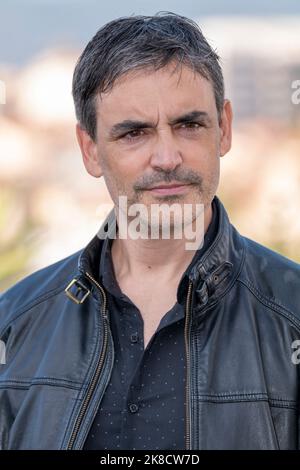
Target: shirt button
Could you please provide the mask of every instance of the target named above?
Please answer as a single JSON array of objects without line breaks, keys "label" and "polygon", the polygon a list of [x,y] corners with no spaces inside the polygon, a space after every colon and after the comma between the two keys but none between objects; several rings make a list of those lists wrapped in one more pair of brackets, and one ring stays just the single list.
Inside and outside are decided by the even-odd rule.
[{"label": "shirt button", "polygon": [[130,404],[129,407],[129,409],[131,413],[135,413],[137,412],[139,408],[137,404]]},{"label": "shirt button", "polygon": [[130,341],[131,339],[131,343],[137,343],[139,338],[138,335],[138,333],[133,333],[132,335],[131,333]]}]

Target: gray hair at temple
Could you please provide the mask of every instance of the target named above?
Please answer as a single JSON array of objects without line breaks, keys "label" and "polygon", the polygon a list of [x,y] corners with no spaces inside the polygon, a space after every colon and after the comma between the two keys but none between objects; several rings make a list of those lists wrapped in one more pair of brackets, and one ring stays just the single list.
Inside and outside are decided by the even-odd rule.
[{"label": "gray hair at temple", "polygon": [[111,90],[116,79],[130,71],[141,69],[150,69],[157,70],[174,61],[178,64],[187,66],[211,82],[214,92],[219,121],[220,121],[224,102],[224,82],[218,54],[212,49],[195,21],[171,12],[159,12],[152,16],[146,16],[138,15],[119,18],[111,21],[103,26],[90,41],[79,58],[74,71],[72,87],[72,91],[77,119],[81,127],[87,131],[91,138],[95,141],[97,137],[96,133],[97,125],[95,97],[99,93],[104,93]]}]

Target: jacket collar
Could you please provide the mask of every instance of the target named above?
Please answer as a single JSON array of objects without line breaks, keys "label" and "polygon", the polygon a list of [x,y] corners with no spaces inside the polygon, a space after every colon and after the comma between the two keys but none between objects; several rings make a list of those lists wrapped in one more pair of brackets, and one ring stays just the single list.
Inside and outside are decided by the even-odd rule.
[{"label": "jacket collar", "polygon": [[244,240],[235,228],[230,222],[226,211],[223,205],[217,196],[214,198],[218,212],[218,227],[216,235],[212,243],[195,265],[191,271],[190,278],[193,284],[196,298],[194,301],[194,309],[196,313],[213,304],[227,293],[231,288],[235,282],[241,270],[244,261],[245,251]]},{"label": "jacket collar", "polygon": [[[244,244],[243,239],[230,222],[226,211],[223,205],[216,195],[214,198],[218,213],[218,227],[216,235],[214,239],[209,247],[195,264],[189,274],[189,279],[193,283],[195,299],[194,304],[196,313],[201,311],[203,307],[213,304],[231,288],[240,272],[244,258]],[[95,288],[86,274],[87,272],[97,280],[98,278],[100,256],[103,245],[104,239],[112,235],[116,225],[115,212],[113,208],[103,223],[98,232],[82,252],[79,257],[78,264],[79,275],[76,277],[79,281],[79,288],[83,287],[83,292],[79,295],[84,295],[84,289],[95,291]]]}]

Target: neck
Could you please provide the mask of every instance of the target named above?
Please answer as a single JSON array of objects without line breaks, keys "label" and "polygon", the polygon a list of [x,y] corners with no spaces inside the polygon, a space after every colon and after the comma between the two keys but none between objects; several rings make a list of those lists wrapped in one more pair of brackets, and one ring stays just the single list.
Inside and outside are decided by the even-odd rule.
[{"label": "neck", "polygon": [[142,280],[147,276],[155,275],[159,274],[160,280],[174,280],[181,276],[190,263],[204,236],[212,219],[212,207],[211,204],[204,209],[204,221],[203,232],[199,244],[195,244],[195,248],[191,249],[186,249],[186,244],[192,242],[185,237],[178,239],[173,238],[169,239],[140,239],[135,240],[130,238],[123,239],[117,237],[112,244],[112,257],[114,268],[117,278],[122,278],[127,277]]}]

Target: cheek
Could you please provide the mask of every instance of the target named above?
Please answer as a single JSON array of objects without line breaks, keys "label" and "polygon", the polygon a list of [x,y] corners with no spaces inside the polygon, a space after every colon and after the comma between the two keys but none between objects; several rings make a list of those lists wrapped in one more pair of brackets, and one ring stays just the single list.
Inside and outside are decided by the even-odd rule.
[{"label": "cheek", "polygon": [[212,145],[211,147],[203,146],[195,148],[192,153],[189,153],[189,157],[185,159],[185,166],[186,166],[203,175],[208,175],[215,172],[219,166],[219,162],[218,149]]},{"label": "cheek", "polygon": [[132,152],[125,155],[112,146],[106,146],[102,142],[101,151],[99,150],[100,161],[102,166],[104,179],[108,190],[113,200],[114,200],[120,195],[127,195],[131,197],[133,190],[132,188],[137,179],[143,172],[143,167],[138,166],[137,162],[142,160]]},{"label": "cheek", "polygon": [[132,187],[135,181],[135,174],[132,173],[132,170],[128,164],[121,164],[117,165],[111,165],[106,175],[105,179],[110,193],[114,195],[115,197],[125,195],[130,196],[132,192]]},{"label": "cheek", "polygon": [[135,184],[139,177],[144,174],[147,168],[148,161],[145,152],[137,152],[133,151],[124,155],[122,155],[113,159],[110,171],[112,176],[117,182],[118,187],[122,188],[126,188],[130,193],[134,184]]},{"label": "cheek", "polygon": [[196,154],[199,160],[203,161],[208,159],[214,159],[215,156],[219,155],[219,139],[217,133],[214,129],[204,130],[201,135],[197,137],[197,139],[184,142],[182,149],[184,154],[190,158],[193,158]]}]

